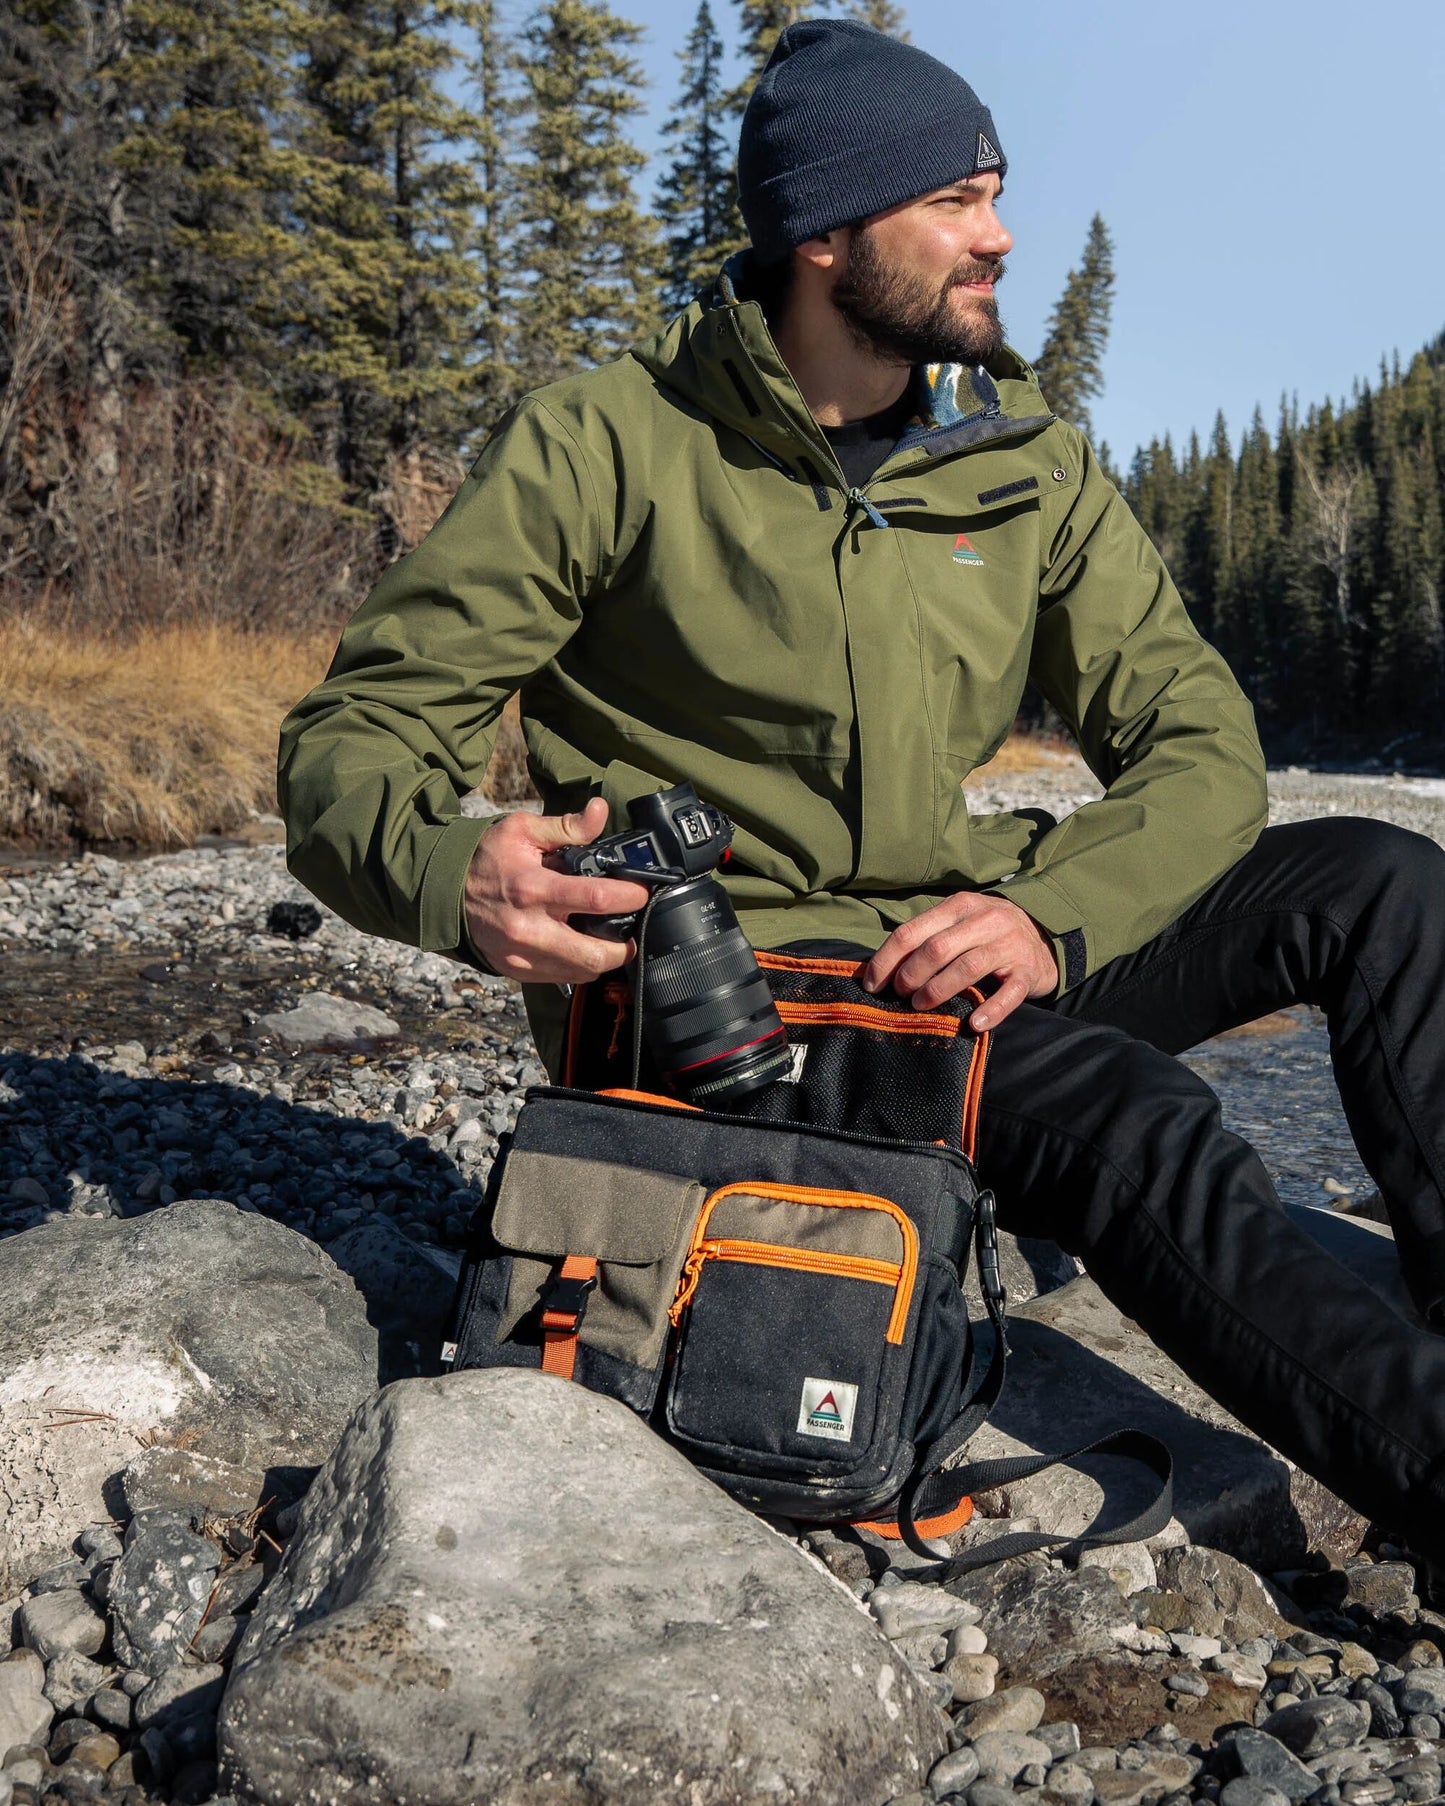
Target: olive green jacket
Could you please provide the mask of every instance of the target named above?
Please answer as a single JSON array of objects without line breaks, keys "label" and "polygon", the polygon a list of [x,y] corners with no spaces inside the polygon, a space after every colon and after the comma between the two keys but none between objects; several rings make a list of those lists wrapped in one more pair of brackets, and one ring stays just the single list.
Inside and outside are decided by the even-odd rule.
[{"label": "olive green jacket", "polygon": [[[1063,989],[1160,930],[1249,848],[1266,818],[1264,771],[1250,708],[1223,662],[1197,635],[1158,556],[1077,431],[1051,417],[1028,366],[1006,350],[983,372],[946,365],[915,373],[919,418],[861,492],[852,492],[753,304],[736,298],[732,267],[657,337],[612,363],[534,392],[503,420],[427,540],[388,570],[346,628],[328,677],[291,712],[282,729],[279,783],[293,873],[353,924],[430,949],[465,952],[462,882],[485,824],[458,815],[458,799],[482,780],[503,702],[519,688],[530,764],[548,811],[572,808],[600,790],[622,826],[628,798],[687,777],[738,824],[726,884],[755,945],[828,937],[870,945],[947,892],[1001,888],[1055,938]],[[1004,741],[1030,676],[1066,720],[1108,794],[1055,825],[1038,811],[972,816],[960,783]]]}]

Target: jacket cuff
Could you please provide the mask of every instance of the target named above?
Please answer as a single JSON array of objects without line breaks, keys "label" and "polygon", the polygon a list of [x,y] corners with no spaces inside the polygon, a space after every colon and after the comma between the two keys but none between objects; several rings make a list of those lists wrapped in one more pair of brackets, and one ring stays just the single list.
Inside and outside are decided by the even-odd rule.
[{"label": "jacket cuff", "polygon": [[1077,907],[1064,891],[1042,874],[1022,873],[988,890],[1023,910],[1049,935],[1059,975],[1053,996],[1057,998],[1078,985],[1090,972],[1090,953],[1087,932]]},{"label": "jacket cuff", "polygon": [[458,817],[448,822],[440,832],[426,864],[419,897],[417,945],[424,950],[440,952],[476,962],[477,958],[466,933],[463,903],[465,880],[473,855],[485,834],[499,817]]}]

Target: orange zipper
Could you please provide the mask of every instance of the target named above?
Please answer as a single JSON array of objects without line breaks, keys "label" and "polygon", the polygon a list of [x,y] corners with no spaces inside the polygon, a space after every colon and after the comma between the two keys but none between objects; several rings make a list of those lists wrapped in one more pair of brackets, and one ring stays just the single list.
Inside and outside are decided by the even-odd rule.
[{"label": "orange zipper", "polygon": [[[794,1267],[800,1270],[835,1272],[894,1284],[895,1296],[885,1338],[889,1343],[902,1343],[917,1267],[918,1249],[916,1228],[903,1210],[890,1200],[868,1194],[758,1182],[734,1182],[711,1194],[700,1211],[669,1317],[675,1326],[696,1289],[708,1251],[717,1247],[766,1249],[777,1256],[760,1263]],[[902,1264],[878,1261],[864,1257],[782,1248],[775,1244],[705,1239],[706,1226],[717,1203],[737,1192],[786,1202],[840,1207],[882,1209],[900,1225],[904,1247]],[[744,1255],[730,1255],[725,1258],[752,1258]]]},{"label": "orange zipper", "polygon": [[963,1025],[961,1019],[948,1014],[921,1012],[906,1014],[874,1006],[844,1002],[808,1003],[782,1000],[775,1005],[782,1020],[801,1024],[838,1024],[900,1034],[921,1034],[947,1038],[957,1037]]},{"label": "orange zipper", "polygon": [[668,1314],[675,1326],[699,1284],[703,1264],[709,1259],[729,1260],[881,1283],[895,1288],[895,1302],[885,1339],[891,1343],[901,1343],[903,1330],[896,1296],[902,1269],[895,1263],[862,1257],[787,1248],[780,1245],[743,1240],[706,1240],[685,1266],[680,1292]]}]

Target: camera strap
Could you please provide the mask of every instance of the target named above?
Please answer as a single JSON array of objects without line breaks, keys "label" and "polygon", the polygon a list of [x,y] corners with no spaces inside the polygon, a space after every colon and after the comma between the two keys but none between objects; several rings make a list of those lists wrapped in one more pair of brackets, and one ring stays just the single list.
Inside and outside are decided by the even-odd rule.
[{"label": "camera strap", "polygon": [[639,922],[634,972],[631,1088],[635,1091],[640,1089],[643,1041],[644,988],[647,934],[653,907],[663,893],[659,888],[650,891]]}]

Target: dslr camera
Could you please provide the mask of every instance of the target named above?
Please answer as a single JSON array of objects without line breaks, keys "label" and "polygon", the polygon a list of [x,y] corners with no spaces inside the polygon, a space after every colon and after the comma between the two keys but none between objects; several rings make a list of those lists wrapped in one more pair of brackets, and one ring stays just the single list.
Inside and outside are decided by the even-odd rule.
[{"label": "dslr camera", "polygon": [[643,1032],[659,1073],[693,1104],[720,1109],[789,1074],[787,1035],[760,968],[723,887],[712,874],[727,860],[735,825],[721,810],[700,800],[689,782],[629,802],[631,829],[561,851],[562,868],[575,875],[626,879],[645,885],[654,893],[644,910],[624,915],[574,917],[573,926],[601,938],[622,941],[638,936],[639,948],[634,975],[634,1008],[641,1013]]}]

